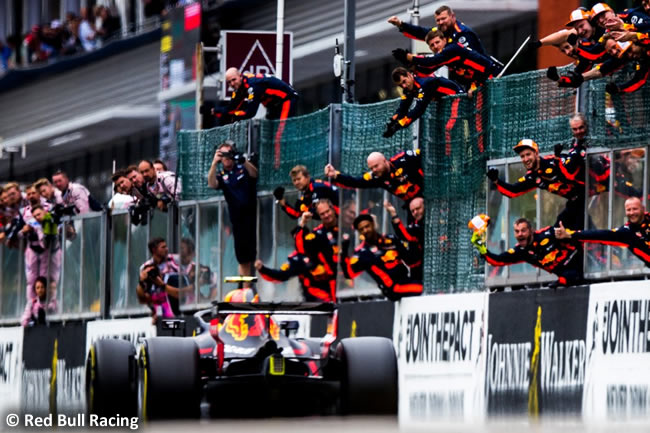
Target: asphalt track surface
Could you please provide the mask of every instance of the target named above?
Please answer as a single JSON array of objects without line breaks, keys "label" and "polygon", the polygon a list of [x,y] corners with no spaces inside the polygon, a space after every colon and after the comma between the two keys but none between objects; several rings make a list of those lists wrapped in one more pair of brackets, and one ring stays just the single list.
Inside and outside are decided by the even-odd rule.
[{"label": "asphalt track surface", "polygon": [[249,420],[205,420],[193,422],[172,422],[150,423],[141,426],[140,431],[171,432],[216,432],[214,431],[244,433],[249,432],[306,433],[337,433],[360,432],[378,433],[409,432],[455,432],[459,433],[472,432],[498,433],[521,432],[550,433],[560,432],[575,433],[588,432],[619,433],[650,433],[650,420],[642,422],[600,423],[591,424],[575,418],[545,418],[533,420],[527,418],[495,419],[473,423],[433,422],[418,426],[404,426],[400,428],[396,417],[307,417],[305,418],[280,418]]}]

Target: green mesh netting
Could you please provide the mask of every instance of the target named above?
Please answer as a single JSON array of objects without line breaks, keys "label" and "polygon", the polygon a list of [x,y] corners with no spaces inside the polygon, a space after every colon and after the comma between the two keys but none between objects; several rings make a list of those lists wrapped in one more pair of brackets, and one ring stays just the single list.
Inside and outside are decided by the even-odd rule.
[{"label": "green mesh netting", "polygon": [[205,130],[196,131],[184,130],[179,131],[177,137],[179,160],[179,176],[182,181],[183,191],[182,197],[186,200],[199,200],[217,195],[219,193],[207,186],[207,175],[214,157],[215,146],[227,140],[233,140],[239,149],[245,150],[248,142],[248,121],[241,121],[231,125]]},{"label": "green mesh netting", "polygon": [[485,94],[482,90],[471,99],[466,96],[447,98],[429,108],[422,120],[420,141],[425,175],[425,187],[424,191],[426,207],[425,242],[426,251],[424,264],[425,288],[428,293],[481,288],[482,276],[480,269],[474,264],[471,244],[465,240],[467,220],[484,206],[484,169],[487,158],[485,124],[486,113]]},{"label": "green mesh netting", "polygon": [[589,136],[591,146],[615,148],[647,144],[648,128],[650,121],[650,106],[647,102],[650,98],[650,88],[647,84],[634,93],[621,93],[611,96],[605,92],[605,85],[610,81],[620,84],[626,82],[634,72],[629,65],[628,67],[611,78],[607,78],[588,82],[589,90],[589,97],[586,102],[586,113],[590,127]]},{"label": "green mesh netting", "polygon": [[[521,139],[530,138],[537,142],[541,152],[551,152],[555,144],[569,142],[572,137],[567,118],[575,112],[576,102],[576,89],[568,88],[558,88],[556,83],[547,78],[544,69],[505,77],[490,81],[487,86],[487,98],[489,105],[488,123],[489,127],[490,159],[516,156],[512,149]],[[559,68],[561,73],[568,68]]]},{"label": "green mesh netting", "polygon": [[399,131],[392,137],[388,139],[381,137],[386,125],[396,110],[399,104],[399,100],[392,100],[379,103],[363,105],[344,103],[342,107],[342,131],[341,168],[337,167],[341,172],[355,175],[359,175],[368,170],[366,161],[369,153],[374,152],[381,152],[388,158],[402,150],[413,148],[412,126]]},{"label": "green mesh netting", "polygon": [[330,109],[326,108],[311,114],[291,118],[285,121],[281,134],[279,150],[279,164],[276,164],[276,135],[283,122],[265,120],[261,122],[259,146],[259,173],[258,190],[271,190],[279,185],[292,184],[288,172],[296,165],[301,164],[306,166],[314,178],[322,178],[323,170],[328,161],[329,151],[329,133]]}]

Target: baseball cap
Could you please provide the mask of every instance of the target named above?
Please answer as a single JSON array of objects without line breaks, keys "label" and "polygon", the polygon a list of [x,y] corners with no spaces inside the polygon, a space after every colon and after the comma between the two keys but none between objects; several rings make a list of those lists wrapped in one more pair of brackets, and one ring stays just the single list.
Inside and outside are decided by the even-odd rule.
[{"label": "baseball cap", "polygon": [[591,15],[589,11],[587,11],[582,8],[578,8],[578,9],[573,10],[570,15],[569,20],[565,25],[567,27],[571,27],[576,23],[579,21],[583,20],[587,20],[591,19]]},{"label": "baseball cap", "polygon": [[591,18],[593,19],[597,17],[600,14],[607,11],[613,11],[613,10],[610,6],[605,3],[596,3],[592,8],[590,12]]},{"label": "baseball cap", "polygon": [[539,152],[539,149],[537,143],[531,139],[523,139],[515,146],[514,146],[513,150],[518,153],[522,151],[525,148],[529,148],[535,151],[535,152]]}]

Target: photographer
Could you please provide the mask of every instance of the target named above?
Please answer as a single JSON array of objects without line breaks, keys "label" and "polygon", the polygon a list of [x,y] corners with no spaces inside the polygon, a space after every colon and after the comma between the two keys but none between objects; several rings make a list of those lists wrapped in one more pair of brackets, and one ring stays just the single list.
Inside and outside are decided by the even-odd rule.
[{"label": "photographer", "polygon": [[67,206],[71,204],[75,206],[78,214],[82,214],[98,209],[91,209],[90,200],[91,202],[90,194],[87,188],[80,184],[76,183],[70,182],[66,173],[58,169],[52,176],[52,182],[57,189],[61,192],[63,204]]},{"label": "photographer", "polygon": [[142,160],[138,165],[138,169],[144,180],[144,184],[147,191],[157,198],[157,208],[162,211],[167,211],[167,205],[173,201],[180,201],[182,189],[181,182],[177,179],[176,174],[170,171],[157,172],[152,162],[148,160]]},{"label": "photographer", "polygon": [[0,242],[6,242],[9,247],[18,248],[18,239],[17,232],[21,229],[23,224],[21,209],[28,204],[27,200],[23,197],[18,184],[14,182],[10,182],[5,185],[2,190],[4,206],[2,210],[3,218],[4,222],[2,231],[0,231]]},{"label": "photographer", "polygon": [[112,179],[116,179],[123,194],[130,194],[134,199],[134,204],[128,207],[131,218],[131,223],[135,225],[146,225],[148,222],[150,211],[159,206],[159,202],[158,198],[149,192],[146,185],[146,181],[136,165],[131,165],[124,170],[125,175],[123,180],[116,172]]},{"label": "photographer", "polygon": [[[230,141],[226,141],[218,146],[215,152],[214,158],[208,174],[208,185],[214,189],[221,189],[227,203],[233,232],[236,258],[239,264],[239,273],[243,276],[253,276],[252,264],[256,256],[256,243],[257,221],[256,217],[257,201],[256,193],[258,172],[256,167],[241,154],[236,151],[234,143]],[[224,169],[217,171],[217,166],[221,163]]]},{"label": "photographer", "polygon": [[179,274],[180,269],[179,265],[172,256],[168,254],[168,248],[165,240],[161,238],[154,238],[147,244],[152,257],[140,266],[139,281],[136,291],[139,302],[148,305],[152,312],[152,321],[155,325],[159,314],[159,309],[163,318],[173,318],[174,314],[171,307],[168,296],[178,299],[182,290],[169,284],[165,283],[165,276],[169,274]]},{"label": "photographer", "polygon": [[132,194],[133,186],[127,175],[126,170],[118,170],[113,174],[111,179],[114,184],[114,189],[115,193],[108,203],[108,207],[110,210],[121,209],[128,209],[136,202],[136,198]]},{"label": "photographer", "polygon": [[26,239],[27,245],[25,252],[25,268],[27,283],[27,299],[30,303],[36,295],[33,291],[35,282],[38,276],[46,276],[50,284],[50,289],[48,310],[56,310],[56,289],[60,273],[62,253],[57,235],[58,231],[51,214],[39,204],[31,206],[31,220],[26,220],[20,231],[20,235]]}]

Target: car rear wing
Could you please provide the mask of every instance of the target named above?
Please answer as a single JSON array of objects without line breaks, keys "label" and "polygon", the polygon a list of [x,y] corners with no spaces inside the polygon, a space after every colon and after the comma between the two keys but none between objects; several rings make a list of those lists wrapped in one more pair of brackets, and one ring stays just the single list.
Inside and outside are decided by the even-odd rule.
[{"label": "car rear wing", "polygon": [[224,316],[230,314],[243,314],[298,315],[332,315],[336,309],[335,303],[299,302],[269,302],[247,303],[215,302],[213,304],[213,316]]}]

